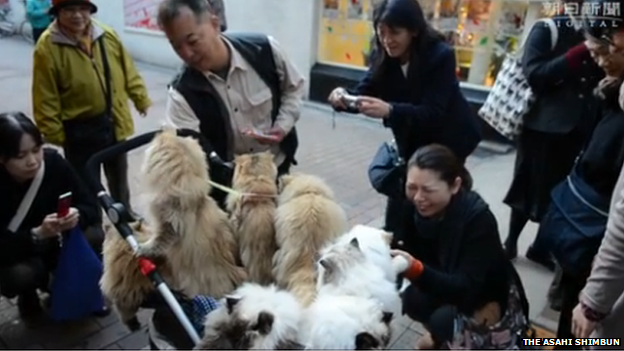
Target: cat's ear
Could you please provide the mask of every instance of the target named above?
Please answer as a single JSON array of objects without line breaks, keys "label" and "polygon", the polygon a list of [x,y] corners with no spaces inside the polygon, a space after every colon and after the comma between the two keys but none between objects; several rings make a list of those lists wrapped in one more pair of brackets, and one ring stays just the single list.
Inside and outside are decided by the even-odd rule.
[{"label": "cat's ear", "polygon": [[321,258],[318,262],[325,270],[330,272],[333,271],[334,265],[332,261],[327,259]]},{"label": "cat's ear", "polygon": [[388,231],[383,231],[382,234],[382,236],[385,242],[389,245],[393,244],[392,243],[393,237],[393,233],[387,232]]},{"label": "cat's ear", "polygon": [[236,296],[232,296],[230,295],[225,297],[226,305],[228,311],[228,315],[232,313],[234,308],[241,300],[241,298]]},{"label": "cat's ear", "polygon": [[359,250],[360,249],[360,245],[358,240],[355,236],[350,242],[350,245],[354,248]]},{"label": "cat's ear", "polygon": [[388,325],[391,323],[393,316],[393,312],[383,312],[382,318],[382,322]]},{"label": "cat's ear", "polygon": [[284,175],[282,175],[282,176],[278,178],[278,191],[281,193],[290,183],[293,179],[293,176],[288,174]]},{"label": "cat's ear", "polygon": [[357,334],[355,341],[355,349],[358,350],[367,350],[378,349],[379,347],[379,343],[371,334],[366,332],[362,332],[362,333]]}]

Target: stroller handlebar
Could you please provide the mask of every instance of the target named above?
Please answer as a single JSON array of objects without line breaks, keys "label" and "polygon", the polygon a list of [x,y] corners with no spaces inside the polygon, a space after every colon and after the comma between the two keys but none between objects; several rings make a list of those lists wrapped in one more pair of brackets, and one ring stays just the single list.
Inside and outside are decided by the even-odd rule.
[{"label": "stroller handlebar", "polygon": [[[116,144],[101,151],[92,156],[87,163],[87,177],[88,185],[97,193],[99,198],[104,189],[100,181],[100,170],[103,163],[115,157],[145,145],[152,141],[159,131],[152,131]],[[223,160],[213,149],[211,145],[204,136],[197,132],[189,129],[177,129],[176,131],[179,136],[189,136],[198,140],[208,158],[210,164],[222,166],[228,168],[233,168],[232,164]]]}]

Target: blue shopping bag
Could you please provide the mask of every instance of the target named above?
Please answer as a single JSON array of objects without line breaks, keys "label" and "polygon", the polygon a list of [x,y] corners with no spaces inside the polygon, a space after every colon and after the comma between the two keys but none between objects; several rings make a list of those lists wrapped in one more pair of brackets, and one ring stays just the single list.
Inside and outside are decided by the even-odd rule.
[{"label": "blue shopping bag", "polygon": [[56,321],[65,321],[81,319],[104,309],[104,299],[99,286],[99,281],[102,275],[103,269],[102,263],[89,245],[80,228],[76,227],[64,235],[63,244],[51,288],[51,304],[50,317]]}]

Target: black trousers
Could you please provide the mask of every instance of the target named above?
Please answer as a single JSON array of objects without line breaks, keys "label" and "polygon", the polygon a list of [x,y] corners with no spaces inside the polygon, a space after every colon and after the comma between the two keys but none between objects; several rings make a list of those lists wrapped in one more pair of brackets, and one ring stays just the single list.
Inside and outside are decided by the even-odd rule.
[{"label": "black trousers", "polygon": [[[13,265],[0,267],[0,294],[8,298],[13,298],[17,296],[34,293],[38,289],[44,291],[48,291],[50,280],[50,276],[55,270],[58,260],[58,256],[60,252],[60,247],[57,239],[47,239],[37,244],[36,250],[37,254]],[[95,226],[84,230],[84,234],[91,247],[101,260],[102,246],[104,238],[104,233],[101,226]]]},{"label": "black trousers", "polygon": [[404,292],[402,296],[403,304],[403,313],[408,315],[413,320],[422,323],[431,335],[437,348],[448,342],[452,341],[454,334],[454,323],[458,313],[458,309],[454,306],[442,303],[432,296],[423,292],[413,285],[410,285]]},{"label": "black trousers", "polygon": [[[560,286],[562,297],[561,308],[556,338],[575,338],[572,332],[572,314],[573,310],[579,302],[578,296],[584,287],[586,282],[586,276],[573,275],[562,270],[560,282]],[[555,345],[554,349],[577,350],[581,350],[583,347],[569,346],[563,346],[560,348]]]},{"label": "black trousers", "polygon": [[[130,202],[130,195],[128,177],[128,167],[127,154],[122,154],[103,163],[104,172],[106,176],[108,189],[112,198],[124,205],[131,215],[134,213]],[[104,148],[93,148],[89,150],[78,148],[65,147],[64,150],[65,157],[87,185],[89,184],[86,166],[89,159],[95,154]],[[98,196],[94,192],[93,197]],[[98,173],[98,182],[100,175]]]}]

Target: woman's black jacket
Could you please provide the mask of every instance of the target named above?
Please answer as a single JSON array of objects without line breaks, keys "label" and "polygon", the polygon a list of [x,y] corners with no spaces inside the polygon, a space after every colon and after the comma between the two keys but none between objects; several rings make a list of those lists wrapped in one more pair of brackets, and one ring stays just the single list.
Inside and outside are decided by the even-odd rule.
[{"label": "woman's black jacket", "polygon": [[412,282],[424,293],[429,294],[444,304],[456,305],[463,313],[471,314],[485,304],[494,301],[506,306],[509,289],[509,283],[516,279],[512,275],[513,267],[505,255],[501,243],[496,219],[483,199],[476,192],[461,191],[453,197],[442,218],[438,219],[426,219],[419,216],[413,205],[405,204],[406,211],[402,215],[402,225],[399,233],[395,233],[393,246],[406,251],[416,258],[422,261],[425,267],[421,276]]},{"label": "woman's black jacket", "polygon": [[80,215],[79,226],[84,229],[99,222],[100,218],[95,195],[91,194],[73,169],[63,157],[56,151],[52,149],[44,149],[45,173],[38,192],[31,207],[18,230],[14,233],[7,229],[32,181],[22,184],[15,181],[8,173],[4,167],[0,167],[0,266],[14,265],[36,254],[36,247],[32,239],[31,230],[41,225],[46,216],[57,212],[58,200],[59,196],[67,192],[72,192],[72,206],[78,210]]},{"label": "woman's black jacket", "polygon": [[391,115],[384,120],[384,125],[392,130],[401,154],[407,160],[419,147],[433,143],[438,143],[449,147],[459,158],[464,159],[472,153],[481,140],[481,133],[477,118],[461,91],[456,74],[456,59],[452,48],[442,41],[433,41],[417,54],[412,55],[406,78],[397,59],[387,58],[378,71],[373,64],[363,79],[350,93],[357,95],[365,95],[379,98],[391,104],[393,108]]}]

